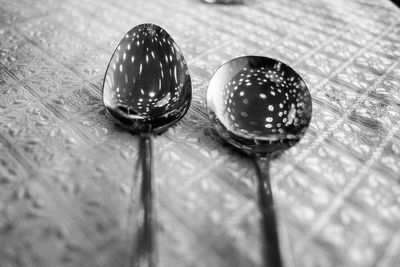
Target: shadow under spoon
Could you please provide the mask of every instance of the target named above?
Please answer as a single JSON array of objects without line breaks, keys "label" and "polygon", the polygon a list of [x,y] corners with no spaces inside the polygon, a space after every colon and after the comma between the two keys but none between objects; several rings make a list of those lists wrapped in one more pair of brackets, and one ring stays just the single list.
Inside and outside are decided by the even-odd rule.
[{"label": "shadow under spoon", "polygon": [[[308,89],[302,78],[291,68],[282,62],[271,58],[256,56],[246,56],[234,59],[221,66],[213,75],[207,90],[207,106],[209,118],[213,127],[223,140],[237,148],[246,154],[252,157],[258,180],[258,202],[261,215],[261,230],[263,235],[262,244],[263,266],[278,267],[282,266],[281,253],[280,253],[277,224],[275,214],[269,174],[269,165],[272,154],[280,153],[297,143],[305,133],[311,120],[312,108],[312,100]],[[260,156],[266,156],[265,171],[259,166]]]},{"label": "shadow under spoon", "polygon": [[157,249],[155,233],[154,189],[152,167],[152,136],[161,133],[170,127],[184,116],[190,105],[192,94],[191,80],[186,62],[178,46],[169,34],[159,26],[152,24],[141,24],[128,31],[115,50],[108,65],[103,84],[103,101],[106,108],[116,121],[130,132],[139,135],[140,139],[139,150],[139,159],[142,171],[142,179],[140,185],[140,209],[137,214],[142,217],[137,219],[138,229],[133,266],[157,266]]}]

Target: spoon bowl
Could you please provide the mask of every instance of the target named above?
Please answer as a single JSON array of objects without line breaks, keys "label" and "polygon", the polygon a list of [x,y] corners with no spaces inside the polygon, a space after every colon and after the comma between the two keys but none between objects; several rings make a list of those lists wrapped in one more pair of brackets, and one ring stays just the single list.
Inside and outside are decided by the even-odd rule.
[{"label": "spoon bowl", "polygon": [[190,105],[192,94],[191,80],[185,59],[177,45],[170,35],[162,28],[153,24],[141,24],[128,31],[118,45],[113,54],[108,65],[103,84],[103,101],[106,108],[116,121],[131,132],[140,135],[139,156],[137,163],[141,162],[142,174],[142,180],[138,183],[134,178],[134,182],[140,189],[140,206],[138,211],[136,241],[134,250],[135,254],[132,258],[133,262],[128,266],[157,266],[157,259],[155,229],[156,212],[154,210],[154,192],[152,178],[152,135],[165,131],[184,116]]},{"label": "spoon bowl", "polygon": [[311,96],[303,79],[289,66],[277,60],[271,58],[255,56],[247,56],[234,59],[221,66],[215,73],[210,82],[207,93],[207,107],[210,119],[215,129],[224,140],[247,153],[254,153],[267,154],[287,149],[297,143],[304,134],[310,122],[312,111]]},{"label": "spoon bowl", "polygon": [[131,29],[120,42],[113,54],[107,69],[103,84],[103,98],[104,104],[107,109],[117,121],[134,133],[159,133],[167,129],[183,117],[190,106],[191,98],[191,81],[186,62],[178,46],[169,34],[159,26],[152,24],[142,24]]},{"label": "spoon bowl", "polygon": [[[234,59],[221,66],[213,75],[207,90],[207,105],[208,113],[212,126],[225,141],[249,155],[253,157],[258,183],[258,196],[259,208],[262,214],[261,223],[263,238],[263,266],[271,266],[278,267],[282,266],[278,238],[278,234],[269,175],[269,162],[272,154],[282,152],[297,143],[305,133],[310,123],[312,111],[312,103],[310,94],[306,84],[299,74],[283,62],[268,57],[252,56],[246,56]],[[260,168],[259,161],[259,155],[266,155],[265,172]]]}]

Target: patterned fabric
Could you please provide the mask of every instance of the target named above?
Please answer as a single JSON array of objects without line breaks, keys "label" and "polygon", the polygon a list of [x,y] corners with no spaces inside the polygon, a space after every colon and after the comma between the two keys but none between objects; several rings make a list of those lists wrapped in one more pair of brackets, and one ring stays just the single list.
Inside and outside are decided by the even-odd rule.
[{"label": "patterned fabric", "polygon": [[256,201],[256,176],[251,161],[224,143],[212,132],[205,107],[205,93],[212,73],[224,62],[241,55],[263,55],[284,61],[301,74],[308,85],[313,99],[313,117],[308,131],[301,142],[271,163],[271,177],[279,224],[283,258],[287,266],[400,266],[400,11],[388,0],[297,0],[259,0],[247,5],[214,5],[195,0],[164,1],[160,0],[64,0],[0,0],[0,266],[123,266],[130,261],[138,199],[137,186],[132,178],[136,172],[138,139],[117,126],[103,108],[101,87],[107,64],[116,46],[127,31],[137,24],[149,22],[162,26],[177,42],[187,60],[193,83],[193,101],[188,113],[176,127],[154,139],[154,164],[157,187],[160,262],[162,266],[260,266],[260,234]]}]

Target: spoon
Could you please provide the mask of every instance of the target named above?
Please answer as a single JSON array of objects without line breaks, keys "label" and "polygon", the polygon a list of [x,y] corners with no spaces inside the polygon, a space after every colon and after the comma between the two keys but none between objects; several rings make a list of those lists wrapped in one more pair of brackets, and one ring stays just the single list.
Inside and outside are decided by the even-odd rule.
[{"label": "spoon", "polygon": [[128,31],[115,50],[108,65],[103,84],[103,101],[106,108],[116,121],[132,133],[140,135],[139,160],[142,164],[141,207],[138,215],[143,214],[143,218],[138,218],[139,229],[138,238],[137,264],[144,266],[156,266],[157,262],[156,255],[156,244],[154,235],[155,221],[155,213],[153,207],[152,160],[152,136],[163,132],[183,117],[189,108],[192,95],[191,81],[186,62],[178,46],[169,34],[159,26],[152,24],[141,24]]},{"label": "spoon", "polygon": [[[271,58],[256,56],[246,56],[233,59],[220,67],[213,75],[208,87],[207,96],[207,104],[208,114],[213,127],[222,139],[252,157],[258,180],[258,198],[259,208],[262,214],[261,221],[261,230],[263,234],[263,256],[264,266],[278,267],[282,265],[279,249],[278,235],[269,176],[269,164],[272,154],[282,152],[297,143],[305,133],[311,119],[312,109],[312,103],[310,94],[304,81],[292,68],[282,62]],[[264,173],[259,166],[260,156],[266,156],[266,169]]]}]

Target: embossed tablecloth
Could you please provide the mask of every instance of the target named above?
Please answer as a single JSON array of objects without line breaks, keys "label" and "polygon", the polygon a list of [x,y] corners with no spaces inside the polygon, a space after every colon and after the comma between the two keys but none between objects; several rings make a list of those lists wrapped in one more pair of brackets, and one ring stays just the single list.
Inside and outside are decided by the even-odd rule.
[{"label": "embossed tablecloth", "polygon": [[187,59],[193,83],[193,103],[188,113],[177,126],[155,139],[154,163],[157,188],[160,260],[163,266],[259,266],[261,261],[255,173],[250,161],[226,145],[211,132],[205,109],[205,95],[209,79],[218,66],[228,60],[241,55],[263,55],[283,60],[295,68],[307,82],[313,98],[313,118],[307,133],[300,143],[271,163],[272,186],[278,213],[283,258],[287,266],[400,266],[400,11],[387,0],[324,1],[310,0],[261,0],[247,6],[208,5],[198,1],[130,0],[97,1],[91,0],[0,0],[0,266],[123,266],[130,259],[137,197],[132,181],[137,157],[138,139],[116,126],[103,107],[101,96],[102,79],[109,59],[118,42],[129,29],[140,23],[151,22],[160,25],[172,35]]}]

